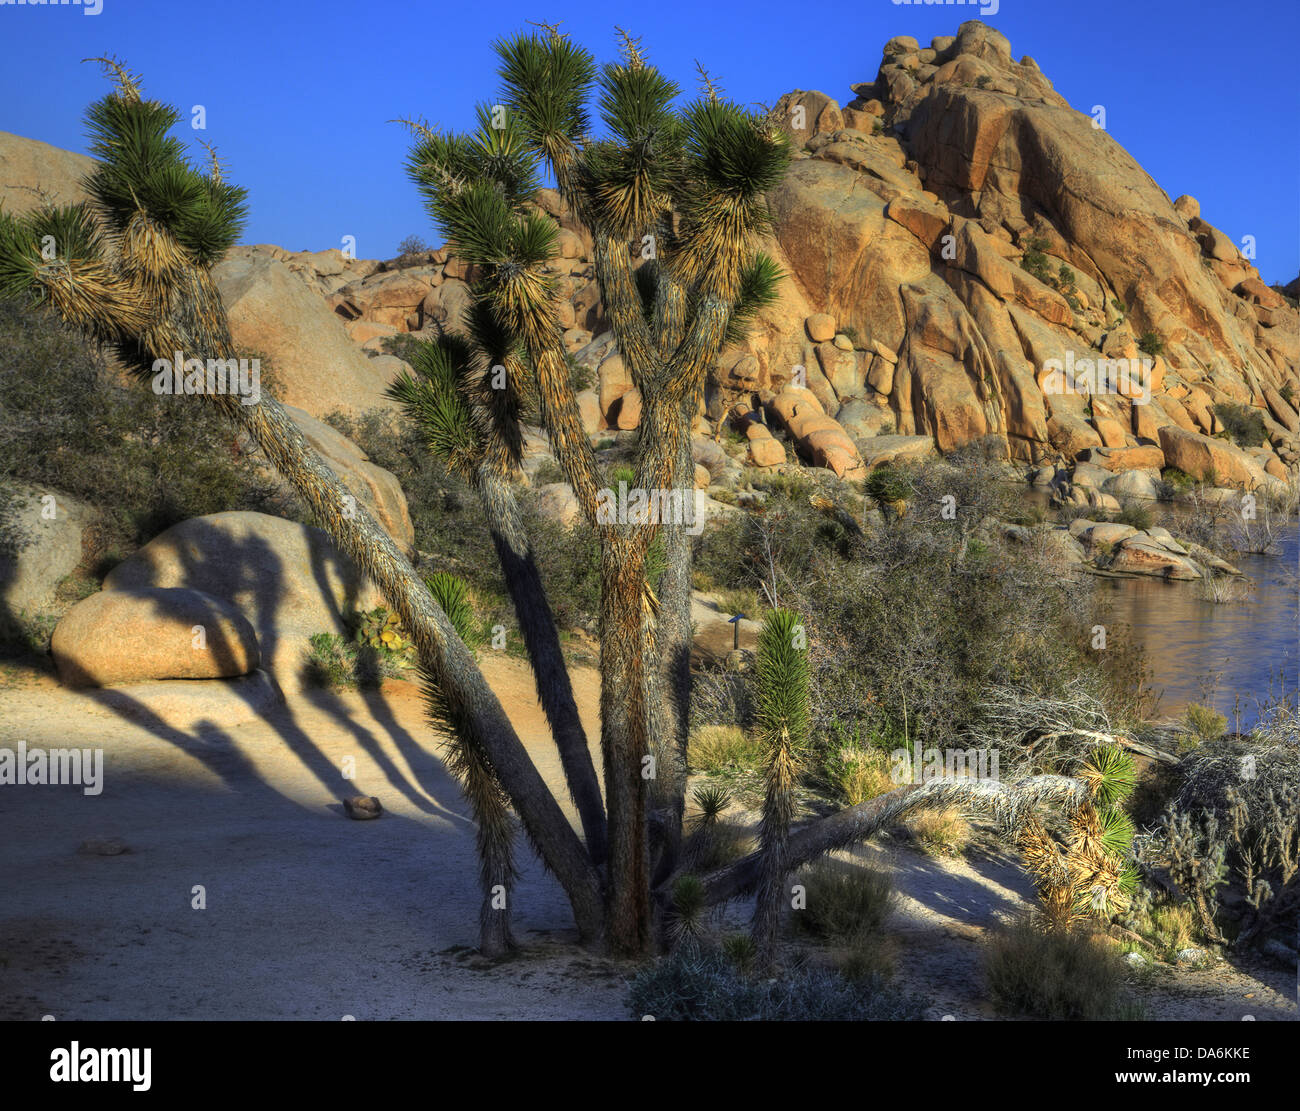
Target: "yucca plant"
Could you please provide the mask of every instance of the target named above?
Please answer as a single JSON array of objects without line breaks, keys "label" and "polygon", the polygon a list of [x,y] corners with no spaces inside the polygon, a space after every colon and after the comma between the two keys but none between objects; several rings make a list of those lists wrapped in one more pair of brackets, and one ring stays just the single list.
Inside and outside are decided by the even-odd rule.
[{"label": "yucca plant", "polygon": [[421,433],[429,450],[476,490],[534,673],[538,694],[557,746],[570,794],[581,819],[588,852],[597,868],[603,864],[606,852],[606,821],[598,780],[559,639],[558,630],[522,516],[509,479],[521,456],[522,442],[518,419],[520,403],[507,378],[502,389],[491,388],[490,367],[512,365],[518,382],[519,356],[483,305],[477,305],[467,323],[470,338],[447,334],[436,342],[420,341],[411,349],[411,372],[403,371],[387,389]]},{"label": "yucca plant", "polygon": [[[416,126],[407,169],[456,254],[476,267],[475,310],[468,324],[474,365],[505,370],[505,396],[522,397],[533,377],[554,453],[601,545],[602,732],[608,824],[607,927],[616,949],[639,952],[651,941],[651,885],[671,876],[680,860],[689,646],[689,519],[664,530],[657,591],[649,580],[647,561],[662,523],[614,524],[599,520],[600,479],[571,384],[548,266],[556,254],[556,226],[531,203],[543,168],[551,172],[562,196],[592,232],[597,279],[619,348],[643,399],[643,430],[633,483],[644,491],[676,489],[694,502],[690,431],[708,367],[774,292],[779,273],[754,247],[768,220],[763,193],[779,180],[789,158],[786,135],[771,122],[708,93],[677,110],[678,87],[648,62],[636,42],[625,37],[620,61],[598,69],[590,54],[554,30],[520,35],[497,43],[504,113],[479,109],[477,129],[463,136]],[[589,101],[594,94],[605,137],[593,139]],[[645,756],[653,758],[654,776],[643,776]],[[649,844],[651,820],[664,836]],[[473,410],[461,410],[462,429]]]},{"label": "yucca plant", "polygon": [[1017,845],[1037,885],[1046,919],[1052,929],[1064,930],[1086,917],[1107,920],[1125,910],[1137,885],[1138,871],[1129,861],[1135,832],[1132,820],[1118,806],[1135,789],[1136,771],[1132,755],[1115,744],[1095,748],[1081,763],[1076,775],[1087,789],[1086,799],[1069,813],[1067,842],[1063,845],[1054,838],[1040,819],[1031,815],[1021,824]]},{"label": "yucca plant", "polygon": [[[480,952],[489,957],[502,955],[515,947],[511,924],[511,910],[514,884],[518,877],[513,850],[513,828],[509,800],[492,765],[479,748],[468,741],[472,734],[464,719],[464,711],[444,694],[439,678],[421,667],[427,719],[447,738],[444,747],[448,766],[460,781],[473,809],[482,899],[480,906]],[[468,601],[468,583],[449,572],[436,572],[427,582],[430,591],[463,642],[472,647],[475,639],[473,611]]]}]

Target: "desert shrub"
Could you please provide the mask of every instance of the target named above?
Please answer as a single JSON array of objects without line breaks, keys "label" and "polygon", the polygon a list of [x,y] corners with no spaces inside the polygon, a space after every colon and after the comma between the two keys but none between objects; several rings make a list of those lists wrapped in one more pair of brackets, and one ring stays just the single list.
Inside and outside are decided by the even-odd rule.
[{"label": "desert shrub", "polygon": [[1267,441],[1267,431],[1263,413],[1258,409],[1248,405],[1229,402],[1214,403],[1213,410],[1232,440],[1240,447],[1251,448],[1263,446]]},{"label": "desert shrub", "polygon": [[809,965],[785,971],[784,975],[758,980],[748,978],[725,953],[710,947],[685,944],[669,955],[640,970],[630,983],[627,1004],[633,1018],[652,1014],[656,1020],[711,1021],[889,1021],[920,1020],[925,1002],[878,979],[854,983],[836,971]]},{"label": "desert shrub", "polygon": [[1153,512],[1150,507],[1135,499],[1125,499],[1118,514],[1115,515],[1115,521],[1144,531],[1152,527],[1154,520]]},{"label": "desert shrub", "polygon": [[715,775],[762,772],[764,756],[760,745],[734,725],[712,725],[696,728],[688,740],[687,764],[694,770]]},{"label": "desert shrub", "polygon": [[1185,750],[1196,747],[1204,743],[1216,741],[1223,737],[1227,730],[1227,717],[1210,708],[1194,703],[1189,703],[1185,710],[1184,721],[1188,734],[1181,739],[1180,744]]},{"label": "desert shrub", "polygon": [[885,463],[875,468],[864,482],[864,491],[878,502],[893,503],[907,499],[913,492],[911,484],[908,480],[907,472],[889,463]]},{"label": "desert shrub", "polygon": [[1161,472],[1161,477],[1157,485],[1157,495],[1160,501],[1171,501],[1192,489],[1197,485],[1197,480],[1179,469],[1174,467],[1166,467]]},{"label": "desert shrub", "polygon": [[1051,286],[1055,285],[1047,257],[1041,250],[1031,247],[1026,249],[1021,260],[1021,265],[1023,269],[1044,284]]},{"label": "desert shrub", "polygon": [[1179,951],[1204,944],[1204,940],[1197,926],[1194,912],[1188,903],[1176,901],[1165,893],[1156,894],[1144,886],[1138,889],[1128,909],[1119,919],[1119,925],[1146,940],[1155,954],[1165,961],[1174,962]]},{"label": "desert shrub", "polygon": [[415,255],[427,253],[433,249],[422,237],[413,234],[403,238],[397,247],[397,256],[399,261]]},{"label": "desert shrub", "polygon": [[333,689],[371,688],[379,686],[385,678],[405,677],[406,671],[394,655],[341,635],[323,632],[311,635],[304,663],[304,676],[309,685]]},{"label": "desert shrub", "polygon": [[533,475],[533,482],[535,486],[540,486],[567,481],[565,472],[553,458],[546,458],[538,465]]},{"label": "desert shrub", "polygon": [[1135,843],[1140,864],[1166,868],[1178,889],[1186,894],[1200,934],[1221,944],[1231,932],[1237,945],[1265,938],[1275,929],[1292,945],[1300,918],[1300,893],[1294,880],[1300,871],[1300,748],[1295,705],[1283,702],[1274,707],[1251,736],[1231,735],[1204,742],[1182,761],[1180,787],[1154,831]]},{"label": "desert shrub", "polygon": [[749,587],[743,588],[723,587],[709,591],[716,597],[720,612],[730,615],[743,614],[750,619],[761,620],[763,611],[767,608],[760,600],[758,590]]},{"label": "desert shrub", "polygon": [[759,473],[754,476],[751,483],[755,490],[767,493],[771,496],[791,500],[803,500],[816,489],[817,482],[803,470],[784,473]]},{"label": "desert shrub", "polygon": [[864,936],[853,940],[838,958],[837,966],[846,979],[855,982],[887,981],[893,977],[896,967],[898,946],[894,939],[886,936]]},{"label": "desert shrub", "polygon": [[971,833],[970,825],[958,809],[946,808],[942,810],[926,810],[908,819],[907,825],[923,850],[935,856],[962,856],[969,842]]},{"label": "desert shrub", "polygon": [[792,911],[792,924],[798,933],[821,940],[838,943],[850,943],[878,933],[896,904],[897,896],[892,877],[887,873],[872,868],[823,859],[798,873],[796,882],[805,887],[806,907]]},{"label": "desert shrub", "polygon": [[1059,1020],[1102,1020],[1114,1018],[1122,1002],[1122,987],[1126,970],[1120,954],[1112,944],[1082,929],[1050,930],[1030,919],[1021,919],[991,933],[983,946],[983,968],[991,1001],[999,1010],[1012,1015]]},{"label": "desert shrub", "polygon": [[[864,530],[850,525],[862,506],[845,499],[842,516],[817,510],[806,500],[771,499],[761,515],[739,515],[711,526],[703,535],[695,566],[713,581],[760,588],[774,580],[779,602],[804,614],[813,671],[814,731],[826,735],[836,720],[849,729],[858,721],[891,736],[951,738],[980,722],[985,691],[1006,686],[1044,697],[1082,681],[1120,718],[1139,713],[1141,659],[1131,651],[1122,664],[1112,652],[1099,662],[1084,633],[1094,622],[1099,601],[1089,584],[1057,574],[1033,546],[1006,541],[984,524],[991,518],[1004,519],[1018,493],[1000,479],[1001,465],[955,467],[936,461],[895,471],[890,480],[909,490],[906,513],[886,528]],[[958,507],[956,521],[944,518],[942,496],[952,493]]]},{"label": "desert shrub", "polygon": [[383,353],[395,356],[410,364],[415,361],[414,351],[427,340],[412,333],[399,332],[398,334],[383,337],[379,343]]},{"label": "desert shrub", "polygon": [[1138,348],[1144,353],[1153,357],[1161,356],[1164,351],[1164,343],[1156,333],[1150,331],[1143,334],[1138,340]]},{"label": "desert shrub", "polygon": [[896,785],[892,780],[888,754],[879,748],[866,748],[850,742],[829,745],[822,759],[823,776],[833,796],[848,806],[855,806],[894,789]]},{"label": "desert shrub", "polygon": [[697,726],[721,725],[747,727],[752,721],[752,690],[744,675],[738,672],[703,671],[694,675],[691,687],[690,720]]},{"label": "desert shrub", "polygon": [[[156,396],[147,385],[124,379],[93,344],[43,311],[0,300],[0,478],[42,490],[63,493],[88,502],[101,512],[97,544],[107,563],[118,560],[165,529],[188,518],[228,510],[266,510],[281,487],[223,418],[200,397]],[[263,366],[262,389],[270,387],[270,367]],[[291,509],[287,515],[306,520],[304,512]]]}]

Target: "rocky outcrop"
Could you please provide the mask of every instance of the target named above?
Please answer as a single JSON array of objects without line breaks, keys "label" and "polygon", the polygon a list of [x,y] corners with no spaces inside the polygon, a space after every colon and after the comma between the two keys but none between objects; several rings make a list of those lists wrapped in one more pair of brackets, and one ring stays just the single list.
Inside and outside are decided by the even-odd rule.
[{"label": "rocky outcrop", "polygon": [[1260,465],[1241,449],[1230,442],[1178,427],[1170,426],[1159,430],[1161,448],[1168,464],[1197,479],[1221,486],[1230,485],[1250,489],[1264,485],[1271,485],[1275,480],[1264,472]]},{"label": "rocky outcrop", "polygon": [[[1300,315],[1281,293],[1268,287],[1228,237],[1205,221],[1193,197],[1169,198],[1091,116],[1072,110],[1030,58],[1015,62],[1006,38],[977,21],[923,48],[903,36],[888,43],[875,81],[852,86],[856,97],[843,107],[821,92],[795,91],[775,106],[797,149],[791,169],[769,197],[774,220],[772,251],[791,277],[742,349],[724,353],[711,382],[711,415],[782,388],[799,365],[808,368],[808,385],[829,413],[848,399],[878,397],[894,412],[896,433],[928,435],[943,451],[989,433],[1006,435],[1013,457],[1035,462],[1105,448],[1104,465],[1116,471],[1159,467],[1165,428],[1210,435],[1219,431],[1214,405],[1229,401],[1260,408],[1268,421],[1270,474],[1288,473],[1299,459],[1294,398],[1300,354]],[[1051,360],[1145,359],[1150,396],[1125,380],[1116,388],[1062,393],[1049,378]],[[823,357],[827,320],[850,338],[855,360],[837,360],[831,374]],[[1236,482],[1256,477],[1238,466]]]},{"label": "rocky outcrop", "polygon": [[20,214],[48,203],[58,206],[76,204],[88,199],[81,182],[95,164],[93,159],[35,140],[0,131],[0,209],[11,214]]},{"label": "rocky outcrop", "polygon": [[[1107,575],[1135,575],[1159,577],[1171,581],[1193,581],[1203,579],[1208,572],[1236,576],[1242,574],[1239,570],[1198,545],[1179,541],[1164,527],[1153,526],[1143,530],[1118,522],[1099,522],[1080,517],[1065,526],[1050,526],[1040,529],[1047,549],[1056,553],[1064,565]],[[1005,525],[1003,532],[1010,538],[1027,541],[1033,530]]]},{"label": "rocky outcrop", "polygon": [[204,679],[243,676],[255,670],[259,662],[258,642],[252,626],[234,604],[193,589],[155,588],[135,590],[105,590],[90,596],[68,610],[55,629],[50,648],[62,682],[70,687],[105,687],[159,679]]},{"label": "rocky outcrop", "polygon": [[294,406],[286,405],[286,411],[308,441],[401,548],[409,555],[414,549],[415,535],[407,501],[398,479],[389,471],[370,462],[362,449],[344,434]]}]

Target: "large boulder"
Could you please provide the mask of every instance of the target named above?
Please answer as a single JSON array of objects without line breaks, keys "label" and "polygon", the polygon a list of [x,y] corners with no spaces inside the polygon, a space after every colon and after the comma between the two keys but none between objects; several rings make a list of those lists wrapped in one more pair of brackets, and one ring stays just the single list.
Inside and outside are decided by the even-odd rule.
[{"label": "large boulder", "polygon": [[256,248],[234,248],[212,271],[227,311],[232,338],[241,357],[268,357],[279,398],[318,418],[336,409],[354,415],[372,408],[394,408],[384,392],[393,376],[391,364],[369,359],[349,338],[343,318],[330,311],[325,301],[283,263]]},{"label": "large boulder", "polygon": [[1229,442],[1172,425],[1159,429],[1160,444],[1167,464],[1195,478],[1219,486],[1234,486],[1250,489],[1273,482],[1257,462],[1235,445]]},{"label": "large boulder", "polygon": [[76,569],[84,557],[83,540],[86,529],[97,517],[95,509],[63,493],[21,486],[16,489],[12,507],[11,530],[0,550],[0,616],[47,611],[55,605],[55,593],[62,580]]},{"label": "large boulder", "polygon": [[113,569],[105,578],[104,590],[136,592],[156,588],[188,588],[233,603],[254,627],[264,664],[282,684],[297,685],[302,679],[303,658],[310,637],[318,632],[346,633],[345,614],[355,610],[365,611],[385,603],[381,594],[336,548],[323,530],[255,512],[226,512],[190,519],[168,529]]},{"label": "large boulder", "polygon": [[237,677],[254,671],[259,663],[259,646],[252,626],[234,603],[188,588],[149,588],[137,590],[103,590],[79,602],[59,621],[52,638],[51,651],[63,684],[74,687],[101,687],[161,679],[200,679]]}]

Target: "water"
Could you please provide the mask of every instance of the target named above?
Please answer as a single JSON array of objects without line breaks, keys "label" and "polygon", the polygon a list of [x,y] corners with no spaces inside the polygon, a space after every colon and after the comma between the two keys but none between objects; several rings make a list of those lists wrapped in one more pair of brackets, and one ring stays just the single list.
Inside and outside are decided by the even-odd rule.
[{"label": "water", "polygon": [[[1148,577],[1097,579],[1098,588],[1111,604],[1111,622],[1127,626],[1145,650],[1151,689],[1161,695],[1156,713],[1161,719],[1179,716],[1190,701],[1212,706],[1227,717],[1229,730],[1249,730],[1258,719],[1259,705],[1270,693],[1294,692],[1300,684],[1300,593],[1297,589],[1297,569],[1300,565],[1300,528],[1292,521],[1272,555],[1241,555],[1231,560],[1253,584],[1242,591],[1246,600],[1216,603],[1207,599],[1199,583],[1168,582]],[[1177,520],[1162,521],[1177,535]]]}]

